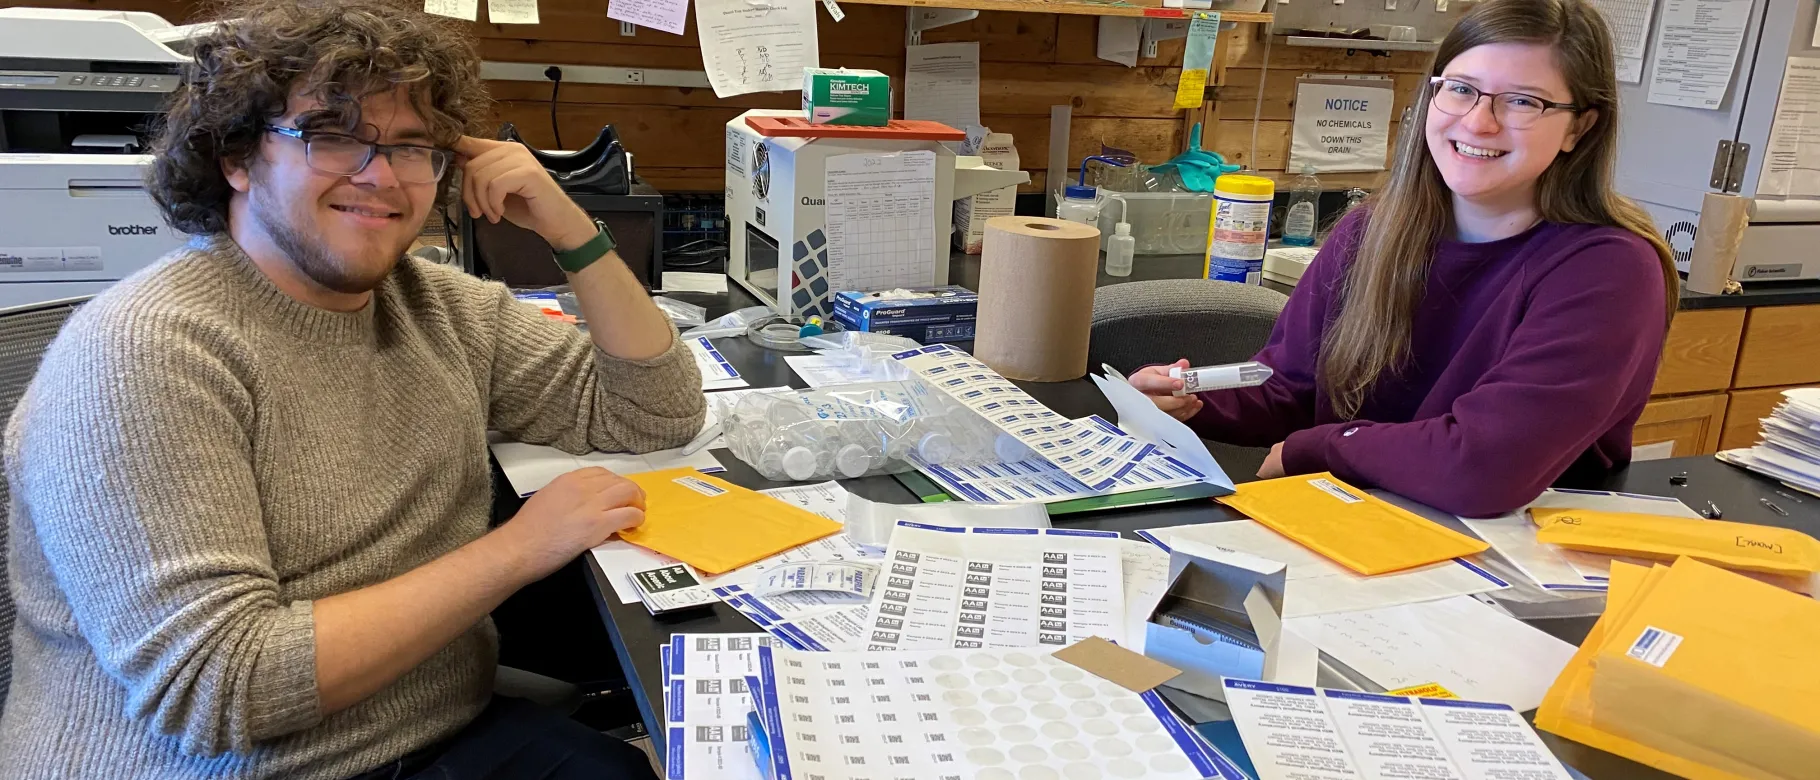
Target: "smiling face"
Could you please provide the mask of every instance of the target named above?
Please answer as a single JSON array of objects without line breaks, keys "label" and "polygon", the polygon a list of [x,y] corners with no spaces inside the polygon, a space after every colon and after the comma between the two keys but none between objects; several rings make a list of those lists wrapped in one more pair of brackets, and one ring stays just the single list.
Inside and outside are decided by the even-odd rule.
[{"label": "smiling face", "polygon": [[1454,116],[1430,106],[1426,119],[1425,133],[1430,155],[1455,198],[1480,207],[1505,209],[1534,207],[1536,181],[1560,153],[1571,151],[1582,134],[1596,121],[1596,111],[1546,110],[1527,128],[1513,128],[1494,114],[1492,93],[1519,92],[1559,104],[1576,102],[1550,46],[1530,43],[1493,43],[1470,48],[1446,64],[1440,75],[1471,85],[1486,95],[1465,116]]},{"label": "smiling face", "polygon": [[[376,287],[390,272],[422,228],[436,199],[438,183],[400,183],[385,155],[376,154],[363,170],[351,175],[328,173],[310,166],[305,141],[269,132],[250,166],[223,166],[235,198],[245,202],[235,213],[248,216],[252,225],[232,225],[236,234],[249,227],[300,272],[320,286],[339,293],[363,293]],[[362,140],[386,144],[432,145],[426,126],[402,88],[361,101],[360,125],[354,133]],[[311,127],[307,122],[320,104],[310,97],[292,96],[284,115],[268,123],[280,127],[296,127],[300,117],[306,122],[302,129],[341,132],[338,126]]]}]

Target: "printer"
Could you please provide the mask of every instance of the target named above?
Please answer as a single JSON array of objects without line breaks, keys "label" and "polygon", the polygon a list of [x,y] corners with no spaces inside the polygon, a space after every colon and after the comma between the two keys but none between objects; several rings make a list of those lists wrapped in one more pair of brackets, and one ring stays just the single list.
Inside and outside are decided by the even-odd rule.
[{"label": "printer", "polygon": [[189,58],[178,51],[198,26],[177,27],[150,13],[24,8],[0,9],[0,308],[95,293],[184,243],[185,238],[167,226],[142,181],[150,156],[143,153],[151,125],[180,83],[179,68]]},{"label": "printer", "polygon": [[[726,215],[729,225],[728,276],[782,315],[831,317],[835,292],[947,285],[954,200],[1029,181],[1028,172],[991,169],[978,157],[958,156],[940,141],[882,132],[888,128],[823,127],[793,130],[778,120],[802,118],[802,110],[747,110],[726,124]],[[913,184],[909,181],[865,181],[858,175],[846,177],[885,197],[871,197],[838,217],[868,224],[853,230],[852,246],[832,247],[842,234],[829,222],[828,185],[835,170],[844,171],[844,160],[881,158],[920,152],[933,159],[932,180]]]}]

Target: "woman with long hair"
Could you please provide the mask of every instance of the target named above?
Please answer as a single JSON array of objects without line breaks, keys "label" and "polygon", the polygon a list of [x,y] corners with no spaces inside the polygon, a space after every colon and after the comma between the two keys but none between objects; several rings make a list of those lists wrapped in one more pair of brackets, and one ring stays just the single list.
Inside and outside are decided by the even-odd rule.
[{"label": "woman with long hair", "polygon": [[1450,512],[1477,517],[1507,512],[1525,504],[1564,475],[1600,472],[1629,462],[1633,427],[1646,403],[1679,289],[1672,256],[1644,211],[1613,191],[1618,112],[1611,32],[1600,14],[1583,0],[1490,0],[1467,13],[1441,43],[1384,187],[1338,224],[1299,283],[1258,358],[1276,372],[1263,386],[1174,396],[1181,385],[1162,365],[1137,372],[1132,384],[1206,438],[1249,446],[1274,445],[1259,477],[1329,471],[1343,479],[1384,488]]}]

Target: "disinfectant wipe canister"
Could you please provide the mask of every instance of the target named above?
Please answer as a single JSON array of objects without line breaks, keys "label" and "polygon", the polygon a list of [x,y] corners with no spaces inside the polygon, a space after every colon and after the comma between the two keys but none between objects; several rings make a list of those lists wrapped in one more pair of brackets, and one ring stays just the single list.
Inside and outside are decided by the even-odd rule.
[{"label": "disinfectant wipe canister", "polygon": [[1271,204],[1274,194],[1274,181],[1263,177],[1228,173],[1216,178],[1204,273],[1206,278],[1259,285],[1266,248]]}]

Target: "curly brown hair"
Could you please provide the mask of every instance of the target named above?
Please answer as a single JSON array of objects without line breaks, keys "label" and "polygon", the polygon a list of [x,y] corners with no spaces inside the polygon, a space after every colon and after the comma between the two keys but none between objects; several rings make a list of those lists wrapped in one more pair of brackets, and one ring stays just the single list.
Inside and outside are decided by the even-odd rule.
[{"label": "curly brown hair", "polygon": [[222,170],[222,161],[244,164],[255,154],[271,120],[285,114],[292,94],[312,97],[322,106],[297,120],[299,126],[335,128],[358,135],[362,100],[407,85],[409,98],[438,145],[450,146],[462,135],[479,131],[489,100],[479,75],[479,57],[464,24],[390,0],[259,0],[221,4],[218,27],[193,41],[194,61],[185,65],[184,80],[157,129],[152,146],[155,160],[147,175],[149,189],[171,227],[191,235],[226,231],[231,188]]}]

